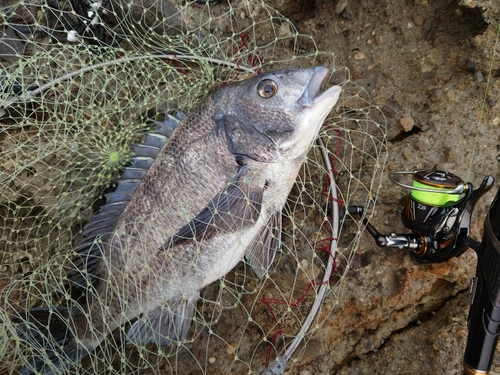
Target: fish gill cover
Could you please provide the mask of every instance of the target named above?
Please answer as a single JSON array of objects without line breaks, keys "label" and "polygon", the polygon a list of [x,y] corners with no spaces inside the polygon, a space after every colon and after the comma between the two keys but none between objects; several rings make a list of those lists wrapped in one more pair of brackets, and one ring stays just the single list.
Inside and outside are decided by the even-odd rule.
[{"label": "fish gill cover", "polygon": [[[292,372],[299,367],[309,344],[324,325],[333,325],[341,318],[341,287],[355,272],[350,268],[363,229],[357,220],[341,219],[333,271],[325,275],[332,253],[329,245],[335,232],[328,203],[344,205],[364,203],[370,216],[376,203],[386,156],[384,115],[371,102],[366,92],[351,81],[347,69],[335,66],[334,51],[319,51],[310,36],[300,34],[289,20],[261,1],[247,0],[205,4],[170,0],[100,1],[7,1],[0,3],[1,35],[0,45],[0,199],[0,374],[16,374],[37,356],[59,343],[45,340],[43,351],[23,341],[11,317],[18,312],[35,308],[74,306],[66,284],[74,247],[81,239],[83,229],[100,209],[126,166],[133,162],[133,145],[144,141],[146,132],[152,132],[177,109],[188,114],[213,88],[279,68],[307,68],[320,65],[330,68],[327,85],[342,85],[342,96],[319,132],[333,169],[324,166],[320,147],[314,143],[283,209],[281,239],[282,245],[267,274],[260,280],[246,261],[240,262],[229,274],[203,289],[193,320],[185,339],[166,347],[126,342],[127,324],[110,332],[99,346],[66,372],[73,374],[108,374],[112,373],[177,374],[260,373],[290,347],[318,295],[319,287],[327,285],[321,308],[287,367]],[[329,172],[334,176],[339,196],[331,197]],[[169,284],[169,276],[159,275],[161,283]],[[106,299],[98,299],[103,309],[109,308]],[[135,290],[141,297],[141,284]]]}]

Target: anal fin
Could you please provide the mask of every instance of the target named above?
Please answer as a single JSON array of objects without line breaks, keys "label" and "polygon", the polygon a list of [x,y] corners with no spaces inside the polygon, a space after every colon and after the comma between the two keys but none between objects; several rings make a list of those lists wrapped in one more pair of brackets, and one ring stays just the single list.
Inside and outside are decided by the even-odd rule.
[{"label": "anal fin", "polygon": [[140,317],[132,326],[126,335],[127,343],[140,344],[154,343],[158,346],[169,346],[174,341],[182,341],[186,336],[194,316],[197,301],[200,297],[197,295],[190,298],[182,298],[171,302],[166,305],[159,307]]},{"label": "anal fin", "polygon": [[270,218],[265,226],[263,226],[250,245],[247,250],[245,257],[248,262],[252,267],[254,271],[259,278],[262,278],[268,270],[274,260],[276,252],[281,246],[282,218],[281,210],[277,210]]}]

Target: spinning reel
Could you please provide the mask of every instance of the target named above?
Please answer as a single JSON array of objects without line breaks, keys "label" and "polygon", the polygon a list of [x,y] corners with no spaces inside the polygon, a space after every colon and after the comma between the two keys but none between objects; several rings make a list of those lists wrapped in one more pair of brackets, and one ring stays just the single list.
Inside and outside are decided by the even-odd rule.
[{"label": "spinning reel", "polygon": [[[476,375],[489,373],[500,334],[500,188],[491,205],[484,224],[485,232],[481,243],[470,237],[470,221],[473,210],[479,199],[492,187],[494,180],[492,176],[486,176],[478,189],[474,191],[471,183],[465,183],[456,175],[444,171],[430,170],[417,170],[413,172],[391,172],[388,177],[398,185],[412,190],[402,212],[401,219],[405,227],[412,231],[408,234],[399,234],[381,235],[365,217],[363,223],[376,242],[378,246],[411,250],[414,258],[421,263],[438,263],[460,255],[469,247],[475,250],[478,256],[476,275],[472,280],[470,291],[471,295],[471,305],[468,318],[468,336],[464,359],[464,375]],[[363,214],[363,208],[358,206],[349,206],[346,210],[352,214]],[[412,185],[401,183],[399,177],[406,174],[412,174]]]},{"label": "spinning reel", "polygon": [[[391,172],[389,176],[390,180],[400,186],[411,190],[410,194],[401,215],[401,220],[404,226],[413,232],[406,234],[396,234],[384,235],[380,233],[364,217],[363,222],[367,230],[374,239],[378,246],[402,249],[410,249],[414,258],[421,263],[438,263],[460,255],[469,247],[477,251],[481,243],[470,237],[470,221],[473,210],[477,202],[492,186],[494,180],[492,176],[486,176],[478,189],[474,190],[471,183],[464,183],[458,176],[444,171],[430,170],[417,170],[413,172]],[[347,209],[350,214],[362,214],[363,207],[350,205]],[[400,176],[412,174],[412,185],[405,184],[400,181]]]}]

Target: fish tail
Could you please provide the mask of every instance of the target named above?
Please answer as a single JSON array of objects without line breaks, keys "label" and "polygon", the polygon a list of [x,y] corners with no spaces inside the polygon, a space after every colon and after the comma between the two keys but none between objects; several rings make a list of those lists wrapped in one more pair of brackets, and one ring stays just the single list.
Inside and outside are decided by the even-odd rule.
[{"label": "fish tail", "polygon": [[69,308],[53,308],[36,308],[15,313],[12,317],[12,321],[17,324],[17,329],[20,340],[25,343],[27,351],[26,366],[20,371],[20,375],[42,374],[46,375],[59,374],[70,368],[88,353],[85,349],[77,345],[77,341],[71,325],[71,313]]}]

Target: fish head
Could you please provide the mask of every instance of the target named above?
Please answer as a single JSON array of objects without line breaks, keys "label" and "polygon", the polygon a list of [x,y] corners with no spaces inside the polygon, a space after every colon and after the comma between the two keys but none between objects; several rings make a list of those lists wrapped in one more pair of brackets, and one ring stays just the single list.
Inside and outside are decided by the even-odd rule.
[{"label": "fish head", "polygon": [[323,122],[339,98],[341,91],[340,86],[333,86],[320,94],[320,88],[328,72],[327,68],[319,66],[314,68],[280,70],[260,75],[221,87],[214,95],[216,110],[214,117],[218,130],[224,132],[231,152],[237,155],[245,156],[261,162],[276,162],[285,158],[296,158],[305,154],[316,137]]}]

